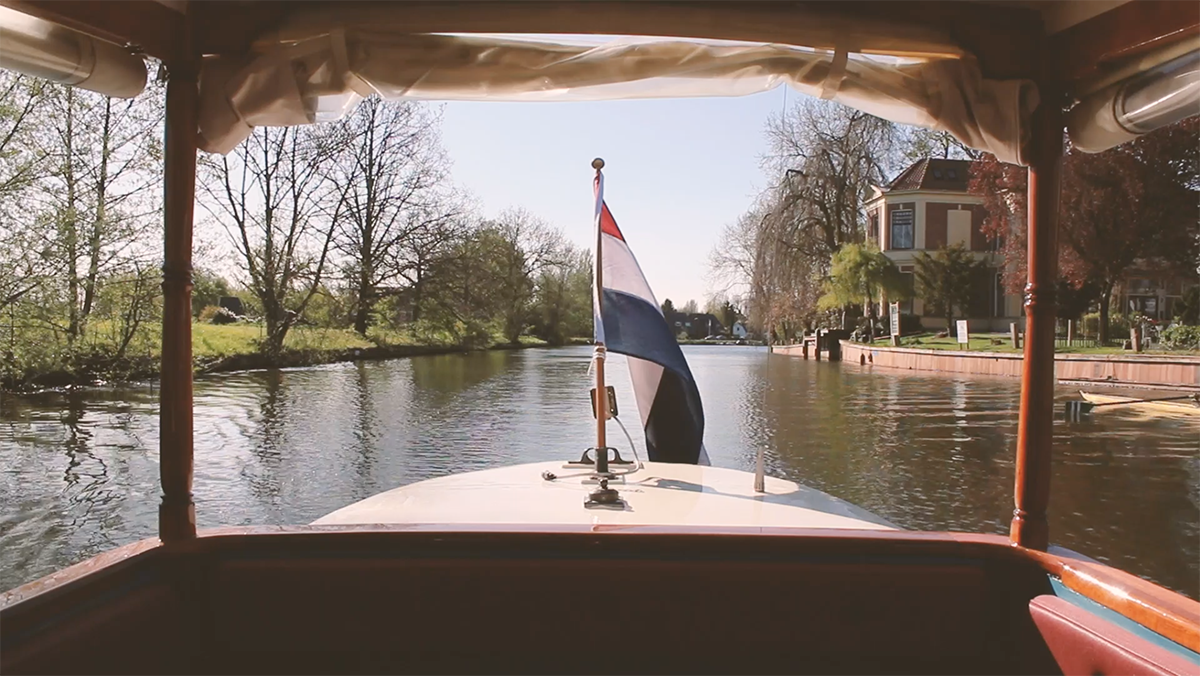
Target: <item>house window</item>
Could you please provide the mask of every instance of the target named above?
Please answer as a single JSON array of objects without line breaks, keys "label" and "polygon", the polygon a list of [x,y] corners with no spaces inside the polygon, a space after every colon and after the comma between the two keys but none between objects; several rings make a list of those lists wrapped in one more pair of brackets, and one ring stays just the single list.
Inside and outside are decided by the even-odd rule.
[{"label": "house window", "polygon": [[956,245],[960,245],[969,250],[971,249],[972,212],[968,210],[956,210],[947,212],[948,222],[948,245],[952,246]]},{"label": "house window", "polygon": [[870,211],[868,217],[868,239],[878,244],[880,242],[879,233],[879,211]]},{"label": "house window", "polygon": [[1147,293],[1154,290],[1154,285],[1152,280],[1144,278],[1132,278],[1129,282],[1129,289],[1131,293]]},{"label": "house window", "polygon": [[914,228],[914,210],[896,210],[891,213],[890,231],[891,235],[891,249],[900,250],[913,248]]}]

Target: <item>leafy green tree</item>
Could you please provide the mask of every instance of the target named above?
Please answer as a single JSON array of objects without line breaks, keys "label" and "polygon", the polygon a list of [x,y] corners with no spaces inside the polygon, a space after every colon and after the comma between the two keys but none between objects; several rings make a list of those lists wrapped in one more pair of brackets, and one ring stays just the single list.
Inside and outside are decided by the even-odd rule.
[{"label": "leafy green tree", "polygon": [[872,244],[851,243],[842,246],[832,257],[829,279],[824,284],[824,294],[817,302],[822,309],[844,308],[854,305],[862,305],[868,314],[868,324],[871,337],[875,336],[876,314],[876,303],[884,298],[897,299],[907,296],[907,289],[896,265]]},{"label": "leafy green tree", "polygon": [[666,298],[661,305],[662,313],[663,311],[664,316],[677,312],[677,311],[671,299]]},{"label": "leafy green tree", "polygon": [[220,275],[203,268],[196,268],[193,272],[192,306],[193,316],[197,316],[205,307],[218,305],[221,297],[230,295],[230,289],[228,281]]},{"label": "leafy green tree", "polygon": [[534,328],[536,335],[552,344],[559,345],[565,343],[568,338],[589,335],[592,327],[592,260],[589,252],[578,250],[567,244],[561,262],[546,266],[537,278],[534,299]]},{"label": "leafy green tree", "polygon": [[961,244],[944,247],[931,256],[924,252],[918,253],[915,259],[915,283],[917,295],[941,311],[947,322],[947,330],[951,330],[954,324],[955,307],[965,315],[970,301],[973,281],[985,265]]}]

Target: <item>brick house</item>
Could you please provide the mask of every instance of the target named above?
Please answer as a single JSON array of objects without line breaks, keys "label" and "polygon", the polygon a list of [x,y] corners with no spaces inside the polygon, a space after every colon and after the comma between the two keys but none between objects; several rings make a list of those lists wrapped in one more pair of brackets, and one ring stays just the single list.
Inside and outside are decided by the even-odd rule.
[{"label": "brick house", "polygon": [[[986,271],[972,284],[972,299],[966,311],[972,331],[1005,331],[1012,321],[1024,326],[1020,296],[1005,293],[1000,274],[1004,263],[995,246],[981,231],[985,213],[981,198],[968,193],[969,160],[922,159],[909,166],[886,185],[873,188],[873,194],[865,203],[867,218],[867,238],[892,260],[911,283],[916,253],[925,252],[931,255],[944,246],[962,243],[979,259],[987,263]],[[945,318],[919,297],[901,303],[901,311],[921,316],[921,324],[928,328],[945,328]]]}]

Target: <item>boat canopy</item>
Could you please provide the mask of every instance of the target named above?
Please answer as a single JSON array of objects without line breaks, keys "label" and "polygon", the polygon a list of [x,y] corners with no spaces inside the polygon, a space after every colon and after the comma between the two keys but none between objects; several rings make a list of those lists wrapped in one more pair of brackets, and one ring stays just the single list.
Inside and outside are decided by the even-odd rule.
[{"label": "boat canopy", "polygon": [[808,95],[833,100],[891,121],[950,132],[966,145],[993,153],[1005,162],[1024,163],[1020,150],[1028,137],[1029,116],[1038,103],[1033,81],[984,79],[974,58],[937,31],[911,26],[884,26],[871,21],[854,24],[798,9],[793,44],[736,43],[671,39],[618,39],[599,45],[565,39],[534,39],[482,34],[412,34],[391,6],[379,5],[344,14],[326,6],[298,10],[279,30],[257,41],[251,54],[205,59],[201,75],[200,147],[225,154],[249,135],[253,127],[304,124],[341,117],[362,97],[378,94],[386,98],[509,101],[552,101],[745,95],[786,85]]},{"label": "boat canopy", "polygon": [[[143,51],[178,67],[180,50],[200,54],[199,148],[227,154],[257,126],[288,126],[332,120],[346,114],[363,96],[412,99],[514,101],[554,101],[743,95],[785,86],[894,121],[948,132],[965,144],[1012,163],[1028,165],[1031,117],[1043,93],[1035,82],[1049,75],[1074,101],[1085,99],[1067,125],[1087,151],[1103,150],[1147,131],[1147,119],[1160,126],[1185,116],[1196,103],[1198,38],[1192,30],[1139,43],[1115,51],[1087,42],[1096,28],[1072,36],[1075,24],[1117,19],[1119,2],[1054,2],[931,8],[915,3],[708,3],[686,6],[665,3],[561,2],[338,2],[231,2],[217,4],[170,2],[107,2],[103,13],[68,3],[5,0],[2,4],[88,31],[89,35],[9,10],[0,16],[4,37],[35,21],[40,30],[23,32],[21,56],[5,48],[3,67],[47,77],[46,62],[62,65],[50,78],[80,84],[80,67],[122,74],[122,85],[96,89],[114,96],[132,96],[138,68],[130,68],[131,52]],[[1142,13],[1146,25],[1178,23],[1188,3],[1158,3]],[[1025,43],[1038,19],[1061,40],[1050,41],[1051,53],[1038,55],[1038,42]],[[1171,62],[1175,69],[1131,93],[1128,80]],[[1047,56],[1068,67],[1064,73],[1040,74],[1035,64]],[[607,42],[580,40],[568,34],[610,35]],[[86,77],[80,86],[95,88],[97,77]],[[124,52],[105,40],[131,48]]]}]

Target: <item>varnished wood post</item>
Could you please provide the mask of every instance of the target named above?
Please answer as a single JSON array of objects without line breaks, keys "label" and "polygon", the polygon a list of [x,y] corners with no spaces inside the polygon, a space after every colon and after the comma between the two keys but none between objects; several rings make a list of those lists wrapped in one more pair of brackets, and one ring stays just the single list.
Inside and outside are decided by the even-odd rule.
[{"label": "varnished wood post", "polygon": [[1028,172],[1028,274],[1025,296],[1026,324],[1016,459],[1015,507],[1009,536],[1015,544],[1045,551],[1049,540],[1047,513],[1050,490],[1055,384],[1054,357],[1057,262],[1057,240],[1060,175],[1063,152],[1063,119],[1059,86],[1042,81],[1039,93],[1042,101],[1033,116],[1031,162]]},{"label": "varnished wood post", "polygon": [[159,514],[160,538],[165,542],[191,539],[196,537],[195,512],[192,494],[193,468],[193,402],[191,322],[193,211],[196,172],[198,92],[197,74],[192,59],[183,58],[170,66],[166,100],[166,126],[164,156],[164,237],[162,350],[160,408],[160,474],[163,491]]},{"label": "varnished wood post", "polygon": [[[595,402],[597,423],[596,432],[596,473],[604,474],[608,472],[608,463],[606,433],[608,402],[605,375],[606,344],[599,340],[594,348],[595,364],[596,392]],[[591,165],[596,171],[596,203],[595,207],[596,247],[594,259],[594,280],[597,320],[602,322],[603,292],[603,231],[601,223],[603,206],[603,178],[601,172],[604,166],[603,158],[595,158]]]}]

